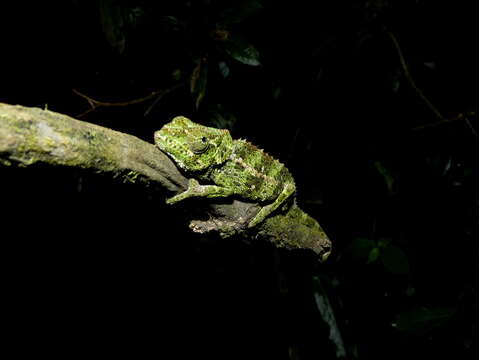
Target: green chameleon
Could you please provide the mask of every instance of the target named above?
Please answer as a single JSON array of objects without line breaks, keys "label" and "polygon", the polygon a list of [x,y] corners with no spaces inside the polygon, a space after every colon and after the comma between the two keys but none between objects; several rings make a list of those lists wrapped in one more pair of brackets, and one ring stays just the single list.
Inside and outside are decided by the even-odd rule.
[{"label": "green chameleon", "polygon": [[[285,166],[252,144],[244,140],[233,140],[228,130],[208,127],[195,123],[184,116],[178,116],[159,130],[154,135],[156,145],[173,159],[179,167],[193,174],[194,178],[189,179],[189,184],[187,190],[167,200],[171,204],[192,197],[222,198],[234,195],[260,203],[263,207],[248,224],[250,228],[256,226],[294,194],[296,189],[293,177]],[[213,185],[200,185],[196,178],[215,184]]]}]

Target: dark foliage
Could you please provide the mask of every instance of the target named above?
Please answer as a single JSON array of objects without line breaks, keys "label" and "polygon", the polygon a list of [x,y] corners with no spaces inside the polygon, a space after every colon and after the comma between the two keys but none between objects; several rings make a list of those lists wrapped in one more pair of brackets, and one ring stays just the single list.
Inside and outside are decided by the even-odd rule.
[{"label": "dark foliage", "polygon": [[262,243],[244,244],[240,239],[223,241],[191,235],[179,211],[166,207],[161,197],[146,190],[80,172],[46,169],[1,169],[2,231],[7,281],[3,290],[11,320],[9,331],[18,351],[119,354],[140,358],[144,352],[162,356],[169,351],[176,358],[199,357],[289,359],[400,359],[420,356],[430,358],[450,353],[457,359],[471,358],[478,349],[479,289],[479,156],[477,16],[471,3],[403,0],[288,2],[264,0],[70,1],[2,4],[0,102],[43,107],[152,140],[152,133],[172,117],[181,114],[209,125],[232,129],[234,136],[247,138],[286,163],[296,177],[299,205],[318,220],[333,241],[334,254],[326,264],[319,264],[310,253],[281,251]]}]

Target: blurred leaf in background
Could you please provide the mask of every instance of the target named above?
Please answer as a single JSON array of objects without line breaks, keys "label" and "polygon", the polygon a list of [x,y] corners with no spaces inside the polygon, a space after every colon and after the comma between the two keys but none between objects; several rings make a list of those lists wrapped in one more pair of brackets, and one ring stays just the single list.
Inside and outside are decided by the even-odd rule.
[{"label": "blurred leaf in background", "polygon": [[392,325],[400,331],[412,334],[412,335],[423,336],[435,329],[446,325],[449,320],[454,316],[456,309],[448,307],[435,307],[431,308],[420,307],[397,314],[396,322]]},{"label": "blurred leaf in background", "polygon": [[260,66],[260,58],[258,50],[250,43],[243,37],[239,35],[229,35],[225,41],[221,44],[223,48],[231,57],[240,62],[247,65],[254,66]]},{"label": "blurred leaf in background", "polygon": [[244,0],[240,1],[237,1],[234,7],[228,7],[221,12],[221,21],[225,24],[235,24],[240,23],[255,15],[258,15],[264,7],[263,1],[255,0]]},{"label": "blurred leaf in background", "polygon": [[336,358],[340,359],[342,358],[346,358],[346,350],[343,339],[342,335],[335,317],[334,310],[330,303],[327,293],[323,287],[321,278],[317,276],[313,277],[314,297],[317,308],[324,322],[328,325],[329,329],[329,338],[334,345],[336,349]]},{"label": "blurred leaf in background", "polygon": [[381,263],[387,271],[393,274],[402,275],[408,274],[410,270],[408,258],[405,252],[397,246],[393,245],[391,239],[384,238],[377,241],[365,238],[356,238],[351,243],[348,249],[348,251],[351,255],[353,259],[370,264],[380,261]]},{"label": "blurred leaf in background", "polygon": [[381,261],[385,268],[390,272],[394,274],[403,275],[408,274],[410,270],[409,263],[406,253],[398,247],[390,244],[381,249],[380,254]]}]

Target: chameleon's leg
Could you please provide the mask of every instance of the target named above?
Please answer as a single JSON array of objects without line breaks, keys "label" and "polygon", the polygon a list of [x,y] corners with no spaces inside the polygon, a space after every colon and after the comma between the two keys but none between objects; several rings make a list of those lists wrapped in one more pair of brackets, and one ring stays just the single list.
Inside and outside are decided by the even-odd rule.
[{"label": "chameleon's leg", "polygon": [[250,222],[249,221],[248,227],[250,228],[255,226],[264,220],[269,214],[275,210],[289,198],[294,193],[296,189],[294,184],[287,184],[279,195],[274,202],[263,207],[260,210]]},{"label": "chameleon's leg", "polygon": [[198,181],[194,179],[189,179],[188,189],[185,191],[166,200],[166,204],[172,204],[191,197],[206,197],[210,198],[219,197],[225,197],[233,194],[231,191],[223,187],[218,186],[214,185],[200,185]]}]

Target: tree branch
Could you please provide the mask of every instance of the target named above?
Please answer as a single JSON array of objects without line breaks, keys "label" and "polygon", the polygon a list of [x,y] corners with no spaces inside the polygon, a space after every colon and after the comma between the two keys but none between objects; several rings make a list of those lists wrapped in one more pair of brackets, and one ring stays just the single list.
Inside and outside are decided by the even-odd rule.
[{"label": "tree branch", "polygon": [[[133,136],[96,125],[71,118],[65,115],[42,109],[8,105],[0,103],[0,164],[8,166],[27,166],[37,163],[44,163],[56,166],[76,167],[109,174],[113,177],[120,177],[133,182],[139,182],[175,193],[185,191],[188,181],[178,170],[173,162],[155,146]],[[285,213],[270,217],[259,226],[248,231],[247,225],[259,209],[259,205],[236,200],[225,199],[216,203],[198,201],[194,204],[206,203],[204,207],[194,207],[201,215],[208,214],[208,220],[194,220],[190,222],[190,227],[193,231],[202,233],[215,232],[224,238],[237,234],[252,238],[262,237],[281,247],[310,249],[315,251],[323,261],[329,254],[331,243],[317,222],[299,209],[295,204]]]}]

